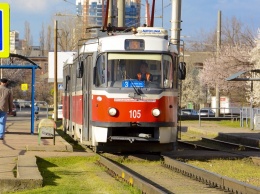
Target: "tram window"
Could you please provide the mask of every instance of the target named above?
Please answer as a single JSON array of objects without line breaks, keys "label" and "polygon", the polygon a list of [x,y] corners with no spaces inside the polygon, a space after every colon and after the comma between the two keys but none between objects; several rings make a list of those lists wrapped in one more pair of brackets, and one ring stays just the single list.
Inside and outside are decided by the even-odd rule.
[{"label": "tram window", "polygon": [[68,75],[66,75],[65,87],[65,91],[68,91],[68,85],[70,78],[70,76]]},{"label": "tram window", "polygon": [[140,73],[140,65],[144,60],[148,65],[148,72],[152,75],[153,79],[145,82],[145,84],[140,84],[140,87],[169,88],[173,88],[173,78],[176,76],[173,76],[173,63],[172,59],[170,55],[158,54],[137,54],[115,53],[110,53],[107,55],[101,55],[98,59],[96,65],[94,69],[94,78],[96,87],[107,87],[122,88],[124,83],[134,82],[130,80],[135,80],[134,83],[138,86],[137,74]]},{"label": "tram window", "polygon": [[107,79],[106,75],[105,58],[102,56],[100,56],[97,61],[97,62],[95,70],[95,85],[98,87],[106,87],[106,79]]},{"label": "tram window", "polygon": [[77,74],[77,78],[82,78],[83,74],[83,70],[84,64],[83,66],[83,61],[82,61],[80,62],[79,62],[76,73]]},{"label": "tram window", "polygon": [[165,55],[163,58],[163,87],[166,88],[172,88],[173,86],[173,82],[172,84],[173,80],[172,67],[172,61],[170,56]]}]

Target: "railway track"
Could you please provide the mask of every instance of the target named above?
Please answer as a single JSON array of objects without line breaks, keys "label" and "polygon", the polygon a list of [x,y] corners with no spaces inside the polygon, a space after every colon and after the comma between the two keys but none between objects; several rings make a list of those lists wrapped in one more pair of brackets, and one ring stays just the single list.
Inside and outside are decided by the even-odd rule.
[{"label": "railway track", "polygon": [[150,194],[165,193],[191,193],[195,191],[201,193],[241,193],[239,194],[248,193],[256,194],[260,193],[260,188],[229,178],[192,166],[182,162],[173,159],[167,156],[162,156],[163,158],[162,162],[140,162],[120,163],[116,162],[114,157],[113,159],[100,156],[99,164],[103,166],[107,169],[109,173],[118,178],[140,189],[144,193]]}]

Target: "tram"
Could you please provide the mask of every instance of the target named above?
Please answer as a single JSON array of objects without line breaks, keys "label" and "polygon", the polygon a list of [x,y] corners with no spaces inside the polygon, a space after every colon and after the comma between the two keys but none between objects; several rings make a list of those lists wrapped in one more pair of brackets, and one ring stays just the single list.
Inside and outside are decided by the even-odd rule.
[{"label": "tram", "polygon": [[[159,27],[139,27],[128,33],[114,32],[111,36],[103,32],[96,38],[91,38],[85,41],[76,54],[64,64],[63,73],[63,84],[64,88],[62,97],[63,103],[63,123],[64,131],[82,144],[91,147],[95,152],[105,151],[120,152],[137,151],[160,152],[174,149],[177,140],[178,94],[178,78],[185,79],[185,70],[183,65],[179,65],[176,45],[169,43],[167,30]],[[146,64],[146,69],[150,78],[138,79],[141,64]]]}]

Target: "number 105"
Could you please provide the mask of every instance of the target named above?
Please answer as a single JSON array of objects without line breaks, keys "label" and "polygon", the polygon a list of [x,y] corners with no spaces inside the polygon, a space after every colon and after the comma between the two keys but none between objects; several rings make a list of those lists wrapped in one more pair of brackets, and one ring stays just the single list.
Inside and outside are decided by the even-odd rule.
[{"label": "number 105", "polygon": [[131,110],[129,111],[130,115],[130,118],[141,118],[141,110]]}]

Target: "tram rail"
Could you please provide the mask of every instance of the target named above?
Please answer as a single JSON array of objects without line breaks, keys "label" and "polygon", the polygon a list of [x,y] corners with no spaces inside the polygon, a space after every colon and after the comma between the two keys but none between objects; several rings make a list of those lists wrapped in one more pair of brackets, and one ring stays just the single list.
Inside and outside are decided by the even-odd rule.
[{"label": "tram rail", "polygon": [[[184,163],[171,158],[163,154],[163,159],[162,166],[166,168],[174,171],[192,179],[200,182],[207,185],[212,189],[216,190],[216,192],[224,192],[223,191],[230,193],[238,193],[242,194],[247,193],[256,194],[260,193],[260,188],[255,186],[244,183],[231,178],[227,177],[201,169],[197,167]],[[100,156],[99,164],[106,167],[108,169],[109,173],[118,178],[139,189],[144,193],[154,194],[155,193],[177,193],[169,188],[159,185],[155,181],[151,180],[145,176],[140,174],[129,168],[112,160],[102,156]]]},{"label": "tram rail", "polygon": [[184,175],[197,180],[206,184],[208,184],[214,187],[217,187],[233,193],[238,193],[242,194],[246,193],[259,194],[260,192],[260,188],[255,186],[244,183],[231,178],[207,171],[179,161],[175,160],[172,159],[166,156],[163,156],[164,160],[163,164],[164,166],[173,170],[181,173]]}]

